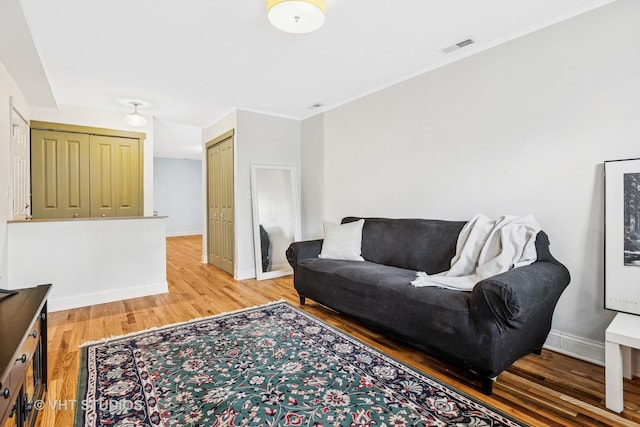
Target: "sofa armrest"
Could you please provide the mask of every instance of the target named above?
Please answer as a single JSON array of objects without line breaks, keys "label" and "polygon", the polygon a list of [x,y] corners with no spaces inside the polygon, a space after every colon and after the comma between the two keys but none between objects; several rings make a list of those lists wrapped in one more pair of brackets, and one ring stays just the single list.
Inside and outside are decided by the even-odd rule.
[{"label": "sofa armrest", "polygon": [[306,259],[313,258],[317,258],[321,252],[323,239],[317,239],[319,240],[300,241],[291,243],[286,252],[286,256],[289,263],[295,271],[298,264]]},{"label": "sofa armrest", "polygon": [[494,323],[502,334],[506,328],[520,329],[524,324],[532,322],[536,323],[543,322],[550,327],[552,315],[557,302],[570,280],[570,276],[566,267],[557,261],[537,261],[527,266],[519,267],[498,275],[488,278],[477,283],[473,289],[470,296],[471,312],[475,322],[483,323],[488,322]]}]

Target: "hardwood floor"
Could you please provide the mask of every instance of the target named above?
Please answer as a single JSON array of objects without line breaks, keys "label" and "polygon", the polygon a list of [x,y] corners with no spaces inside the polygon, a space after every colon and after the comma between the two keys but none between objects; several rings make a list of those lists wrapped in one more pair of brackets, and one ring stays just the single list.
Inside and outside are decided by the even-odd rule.
[{"label": "hardwood floor", "polygon": [[[167,273],[170,293],[163,295],[141,298],[58,312],[50,313],[48,333],[49,351],[47,406],[39,418],[39,426],[72,426],[80,355],[79,346],[85,342],[142,330],[149,328],[261,304],[282,298],[295,306],[300,306],[290,277],[259,282],[255,280],[235,281],[228,275],[213,267],[201,263],[201,236],[167,238]],[[499,376],[492,396],[485,396],[479,390],[479,381],[460,369],[434,359],[417,350],[384,337],[347,318],[308,300],[304,310],[377,348],[385,353],[533,426],[563,426],[640,425],[640,378],[624,382],[625,410],[619,415],[604,408],[604,368],[546,350],[540,356],[528,355]]]}]

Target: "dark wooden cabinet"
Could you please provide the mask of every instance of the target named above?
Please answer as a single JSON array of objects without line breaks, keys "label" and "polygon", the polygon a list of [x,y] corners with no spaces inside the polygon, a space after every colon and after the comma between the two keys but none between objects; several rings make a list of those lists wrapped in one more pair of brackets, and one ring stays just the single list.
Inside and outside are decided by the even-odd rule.
[{"label": "dark wooden cabinet", "polygon": [[48,284],[26,289],[20,289],[16,295],[0,298],[0,427],[13,426],[34,426],[38,413],[35,409],[35,402],[44,399],[47,381],[47,298],[51,285]]}]

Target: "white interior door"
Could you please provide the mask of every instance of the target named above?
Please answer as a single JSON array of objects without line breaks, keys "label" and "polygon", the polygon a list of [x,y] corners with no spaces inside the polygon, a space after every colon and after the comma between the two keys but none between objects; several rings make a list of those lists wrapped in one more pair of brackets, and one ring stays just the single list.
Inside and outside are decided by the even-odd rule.
[{"label": "white interior door", "polygon": [[30,129],[29,124],[25,118],[12,106],[11,113],[11,183],[12,215],[13,219],[25,219],[30,217],[31,213],[30,167],[30,151],[29,147]]}]

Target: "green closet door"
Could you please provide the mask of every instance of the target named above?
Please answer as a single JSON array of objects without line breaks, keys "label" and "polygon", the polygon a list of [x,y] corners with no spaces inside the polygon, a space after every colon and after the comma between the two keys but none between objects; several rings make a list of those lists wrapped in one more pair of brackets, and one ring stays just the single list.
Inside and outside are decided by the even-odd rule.
[{"label": "green closet door", "polygon": [[34,129],[31,133],[32,208],[32,218],[60,218],[89,217],[90,212],[89,163],[89,135],[84,134]]},{"label": "green closet door", "polygon": [[92,135],[90,140],[91,150],[91,165],[90,169],[91,177],[91,217],[136,216],[140,215],[140,189],[141,185],[140,166],[140,145],[138,139]]}]

